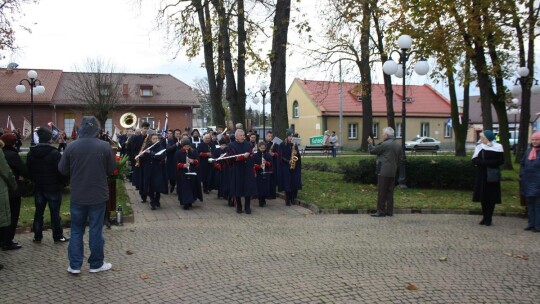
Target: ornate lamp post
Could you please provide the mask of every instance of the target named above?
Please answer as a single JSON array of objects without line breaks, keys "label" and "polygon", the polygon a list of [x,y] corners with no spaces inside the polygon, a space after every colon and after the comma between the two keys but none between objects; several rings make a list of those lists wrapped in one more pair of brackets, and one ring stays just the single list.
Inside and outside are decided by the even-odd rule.
[{"label": "ornate lamp post", "polygon": [[392,59],[387,60],[383,65],[383,70],[386,75],[394,75],[399,78],[403,78],[402,87],[402,121],[401,130],[402,138],[403,160],[400,164],[399,186],[406,189],[406,177],[405,166],[406,162],[405,157],[406,125],[406,102],[412,102],[412,99],[406,97],[406,65],[408,60],[413,53],[420,54],[420,59],[416,64],[414,68],[417,74],[424,75],[428,73],[429,69],[429,65],[426,59],[416,50],[409,51],[412,45],[412,38],[408,35],[402,35],[397,39],[399,50],[391,50],[390,57],[396,52],[399,56],[399,65]]},{"label": "ornate lamp post", "polygon": [[[262,96],[263,114],[263,131],[262,138],[264,139],[266,135],[265,128],[266,117],[265,116],[265,107],[266,101],[265,101],[267,93],[268,93],[267,88],[267,86],[265,82],[261,82],[259,89],[261,89],[255,93],[256,96],[257,92],[259,94]],[[258,104],[259,100],[258,97],[255,97],[254,99],[254,103],[257,104]]]},{"label": "ornate lamp post", "polygon": [[[519,162],[523,154],[527,148],[528,136],[528,132],[530,117],[531,106],[530,104],[531,94],[540,94],[540,86],[535,78],[529,76],[529,69],[526,67],[520,67],[517,71],[518,77],[515,81],[511,91],[512,96],[515,98],[521,98],[520,110],[519,139],[515,138],[516,141],[518,139],[515,153],[516,157],[515,161]],[[515,118],[518,116],[515,113]],[[514,126],[516,129],[516,124]]]},{"label": "ornate lamp post", "polygon": [[28,79],[22,79],[16,87],[16,92],[21,94],[25,92],[27,87],[22,83],[26,82],[30,86],[31,108],[31,146],[35,145],[34,136],[34,106],[33,101],[34,97],[34,93],[37,95],[41,94],[45,92],[45,87],[41,85],[41,81],[37,77],[37,73],[34,69],[27,72]]}]

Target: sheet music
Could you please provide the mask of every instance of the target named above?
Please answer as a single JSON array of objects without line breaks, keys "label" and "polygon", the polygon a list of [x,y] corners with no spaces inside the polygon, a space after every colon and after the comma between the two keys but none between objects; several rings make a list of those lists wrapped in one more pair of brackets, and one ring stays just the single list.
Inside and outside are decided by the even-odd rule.
[{"label": "sheet music", "polygon": [[277,145],[280,145],[282,142],[282,140],[278,137],[277,136],[271,141]]}]

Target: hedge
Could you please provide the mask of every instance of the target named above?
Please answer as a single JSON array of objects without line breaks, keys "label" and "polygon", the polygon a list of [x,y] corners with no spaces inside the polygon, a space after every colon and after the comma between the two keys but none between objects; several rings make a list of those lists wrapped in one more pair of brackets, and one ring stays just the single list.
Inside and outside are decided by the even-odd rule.
[{"label": "hedge", "polygon": [[[454,157],[450,156],[448,157],[429,157],[407,158],[406,169],[407,178],[406,183],[408,187],[417,188],[451,189],[470,190],[473,188],[474,176],[474,168],[469,158]],[[344,181],[349,182],[369,184],[376,184],[377,181],[375,173],[375,158],[362,158],[355,164],[339,164],[340,170],[343,174]]]}]

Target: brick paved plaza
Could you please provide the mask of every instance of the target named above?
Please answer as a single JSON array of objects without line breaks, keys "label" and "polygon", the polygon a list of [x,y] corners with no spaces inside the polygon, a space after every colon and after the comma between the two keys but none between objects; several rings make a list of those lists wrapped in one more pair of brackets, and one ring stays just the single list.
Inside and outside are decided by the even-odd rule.
[{"label": "brick paved plaza", "polygon": [[[162,196],[162,209],[151,211],[149,205],[139,203],[135,192],[128,188],[135,212],[135,222],[105,230],[106,244],[106,260],[113,264],[113,270],[91,275],[85,262],[82,274],[75,276],[67,272],[67,244],[54,244],[50,230],[45,232],[42,244],[33,244],[31,232],[15,236],[24,247],[19,251],[0,251],[0,261],[5,267],[0,273],[0,303],[540,303],[540,233],[524,232],[525,219],[509,217],[495,217],[493,227],[478,226],[479,216],[465,215],[436,215],[398,214],[394,217],[374,218],[367,215],[314,215],[307,209],[297,206],[285,207],[283,200],[273,200],[263,209],[255,202],[252,215],[237,214],[222,200],[215,200],[215,191],[188,212],[180,208],[174,195]],[[407,290],[408,283],[415,285],[419,290]]]}]

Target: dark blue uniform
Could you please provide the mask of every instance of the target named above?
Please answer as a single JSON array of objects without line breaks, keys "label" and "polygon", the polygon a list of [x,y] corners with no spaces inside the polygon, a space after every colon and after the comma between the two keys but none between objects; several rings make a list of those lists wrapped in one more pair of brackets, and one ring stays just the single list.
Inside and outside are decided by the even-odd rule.
[{"label": "dark blue uniform", "polygon": [[296,198],[298,190],[302,190],[301,171],[301,157],[299,151],[298,146],[295,146],[297,161],[294,169],[291,169],[289,161],[292,159],[293,143],[288,143],[285,141],[280,144],[279,156],[278,160],[279,164],[278,173],[279,171],[278,186],[278,191],[284,191],[286,195],[286,205],[289,206],[293,203]]},{"label": "dark blue uniform", "polygon": [[[253,172],[254,163],[252,157],[245,158],[243,155],[232,159],[234,160],[231,170],[230,185],[230,196],[236,198],[236,206],[238,214],[242,212],[241,196],[245,198],[245,210],[247,214],[251,213],[250,202],[250,198],[257,195],[256,179],[255,178]],[[252,149],[250,143],[246,142],[240,143],[235,141],[229,144],[228,155],[235,155],[247,153],[251,153]]]},{"label": "dark blue uniform", "polygon": [[[176,152],[175,157],[177,165],[177,187],[178,197],[180,204],[184,209],[188,210],[197,199],[203,201],[201,185],[197,174],[187,174],[190,173],[196,173],[196,167],[198,164],[198,159],[193,148],[186,150],[183,148]],[[194,163],[187,163],[187,158],[194,160]]]},{"label": "dark blue uniform", "polygon": [[[149,196],[151,200],[151,206],[152,210],[156,210],[156,207],[160,207],[160,194],[162,193],[167,194],[166,173],[164,169],[165,165],[165,153],[158,155],[155,154],[164,149],[159,143],[151,148],[148,152],[143,154],[140,158],[142,166],[143,177],[143,181],[142,185],[144,194]],[[152,145],[152,143],[148,143],[146,148]]]}]

